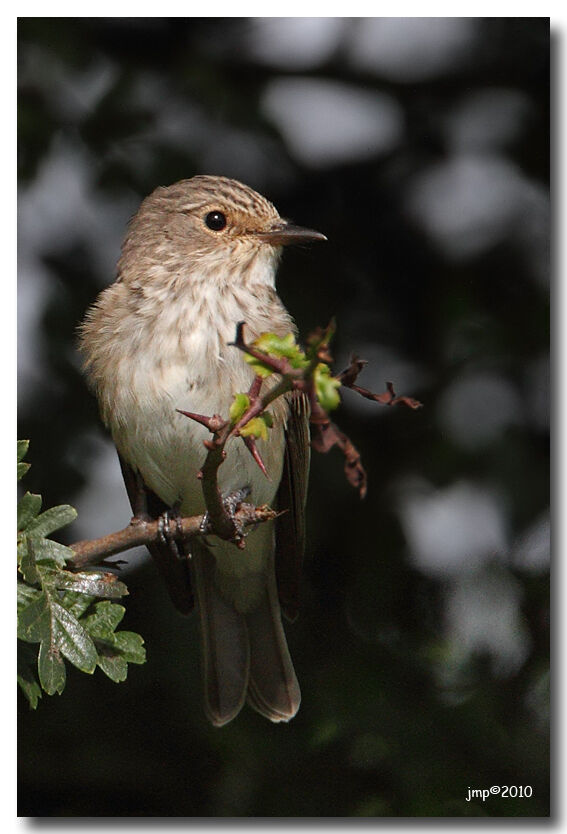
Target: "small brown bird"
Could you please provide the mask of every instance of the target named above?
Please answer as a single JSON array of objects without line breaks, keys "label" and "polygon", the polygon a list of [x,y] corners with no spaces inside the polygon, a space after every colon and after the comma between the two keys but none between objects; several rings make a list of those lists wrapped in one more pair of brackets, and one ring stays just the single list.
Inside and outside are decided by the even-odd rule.
[{"label": "small brown bird", "polygon": [[[248,341],[267,331],[283,336],[296,328],[274,289],[276,268],[284,245],[326,239],[323,234],[285,222],[268,200],[240,182],[221,177],[199,176],[154,190],[131,221],[122,249],[116,282],[102,292],[81,325],[81,349],[89,378],[118,451],[134,514],[158,517],[170,508],[186,517],[205,511],[198,473],[204,461],[207,429],[179,413],[177,409],[226,417],[235,392],[247,392],[255,375],[241,353],[232,346],[238,322],[245,321]],[[226,459],[219,471],[219,486],[224,495],[250,489],[249,501],[285,510],[275,523],[261,524],[248,535],[245,550],[211,535],[191,542],[191,550],[172,558],[170,541],[150,548],[168,585],[171,598],[183,613],[190,612],[194,587],[200,616],[206,714],[217,727],[237,716],[245,701],[273,722],[289,721],[299,709],[300,693],[281,621],[281,608],[293,619],[297,612],[297,591],[304,544],[304,512],[309,464],[308,411],[302,398],[293,396],[272,403],[273,426],[267,440],[256,441],[270,479],[263,474],[239,437],[228,441]]]}]

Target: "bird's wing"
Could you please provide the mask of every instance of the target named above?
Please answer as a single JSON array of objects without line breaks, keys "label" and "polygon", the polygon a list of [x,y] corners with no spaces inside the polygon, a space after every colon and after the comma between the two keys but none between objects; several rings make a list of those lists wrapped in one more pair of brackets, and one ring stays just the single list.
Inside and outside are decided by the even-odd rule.
[{"label": "bird's wing", "polygon": [[[184,614],[188,614],[193,610],[194,602],[191,584],[189,560],[189,549],[181,543],[177,543],[177,550],[165,541],[164,543],[148,545],[148,549],[166,585],[172,601],[177,609]],[[135,517],[156,519],[172,509],[144,484],[140,475],[118,454],[123,476],[132,509]]]},{"label": "bird's wing", "polygon": [[305,508],[307,493],[310,458],[309,429],[309,406],[305,395],[294,394],[290,400],[290,412],[286,428],[286,439],[283,471],[277,498],[277,508],[281,513],[276,522],[276,574],[279,598],[283,613],[289,620],[295,620],[299,611],[300,580],[305,544]]}]

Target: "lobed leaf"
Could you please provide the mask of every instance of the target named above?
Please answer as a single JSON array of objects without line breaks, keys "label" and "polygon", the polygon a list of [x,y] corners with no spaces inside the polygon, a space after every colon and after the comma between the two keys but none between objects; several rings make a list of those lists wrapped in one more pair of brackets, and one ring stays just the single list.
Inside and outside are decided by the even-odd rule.
[{"label": "lobed leaf", "polygon": [[22,643],[18,643],[17,668],[17,682],[24,695],[27,699],[31,708],[36,709],[42,693],[41,687],[37,675],[37,659],[35,651],[29,645]]},{"label": "lobed leaf", "polygon": [[66,678],[66,674],[65,665],[63,661],[59,650],[56,645],[51,642],[45,641],[41,643],[38,659],[38,668],[39,678],[42,688],[50,695],[56,694],[61,694],[65,686]]},{"label": "lobed leaf", "polygon": [[24,582],[18,580],[17,585],[17,607],[19,612],[25,607],[38,598],[41,594],[40,590],[32,587]]},{"label": "lobed leaf", "polygon": [[30,603],[21,610],[18,620],[18,626],[17,637],[25,642],[36,643],[49,638],[50,616],[47,596],[45,592],[40,592]]},{"label": "lobed leaf", "polygon": [[[59,664],[58,657],[60,653],[81,670],[90,673],[95,669],[97,657],[93,641],[74,615],[45,591],[44,591],[21,610],[18,623],[18,637],[25,642],[42,644],[43,652],[42,661],[46,679],[50,680]],[[57,680],[61,681],[61,676],[57,672]],[[51,672],[46,671],[53,666]]]},{"label": "lobed leaf", "polygon": [[84,618],[82,622],[85,628],[93,638],[105,638],[112,635],[124,616],[125,608],[118,604],[108,601],[96,602],[93,613]]},{"label": "lobed leaf", "polygon": [[18,532],[22,532],[26,530],[31,521],[37,516],[41,509],[42,503],[42,499],[40,495],[27,492],[19,499],[17,507],[17,528]]},{"label": "lobed leaf", "polygon": [[98,665],[109,678],[116,682],[120,682],[126,679],[128,670],[127,663],[141,664],[145,663],[146,653],[143,644],[143,639],[137,634],[130,632],[119,632],[98,646],[99,650]]},{"label": "lobed leaf", "polygon": [[74,665],[83,672],[90,673],[94,672],[97,660],[97,654],[95,646],[91,638],[77,619],[66,608],[51,599],[51,646],[59,651]]},{"label": "lobed leaf", "polygon": [[[82,617],[92,604],[94,602],[95,598],[86,594],[73,591],[65,591],[60,597],[60,603],[74,616],[78,619],[81,619]],[[84,620],[80,620],[84,623]]]},{"label": "lobed leaf", "polygon": [[38,536],[46,536],[55,531],[67,525],[76,519],[77,513],[75,509],[69,505],[60,505],[55,507],[50,508],[34,519],[28,526],[27,531]]},{"label": "lobed leaf", "polygon": [[29,536],[23,535],[18,544],[18,553],[19,569],[25,581],[30,585],[39,584],[41,578],[37,568],[34,544]]},{"label": "lobed leaf", "polygon": [[35,546],[35,553],[37,562],[39,563],[50,560],[63,569],[66,565],[67,561],[74,556],[74,552],[71,548],[64,545],[51,539],[41,538]]},{"label": "lobed leaf", "polygon": [[27,472],[30,468],[31,464],[23,462],[17,464],[17,481],[21,480],[22,478]]},{"label": "lobed leaf", "polygon": [[128,663],[119,651],[116,650],[113,644],[109,642],[106,646],[99,646],[99,655],[98,664],[101,669],[112,681],[117,683],[122,682],[127,679]]},{"label": "lobed leaf", "polygon": [[[115,682],[126,679],[128,662],[145,663],[145,651],[141,636],[129,632],[114,633],[126,609],[109,601],[128,594],[127,586],[112,573],[100,571],[74,573],[66,569],[68,560],[75,554],[72,549],[47,538],[49,534],[73,521],[77,515],[75,509],[67,505],[50,508],[41,514],[42,497],[28,492],[18,501],[18,567],[23,579],[17,581],[18,631],[18,683],[31,708],[36,709],[42,690],[51,695],[63,692],[66,680],[65,659],[84,672],[92,674],[98,664]],[[29,441],[18,441],[18,478],[27,471],[30,465],[21,461],[29,447]],[[235,408],[247,407],[249,402],[237,401]],[[39,644],[39,652],[29,644]],[[97,597],[108,598],[95,603]]]},{"label": "lobed leaf", "polygon": [[26,455],[28,451],[30,440],[17,440],[17,462],[20,463]]},{"label": "lobed leaf", "polygon": [[94,597],[119,598],[128,594],[127,586],[117,579],[115,575],[107,572],[81,572],[73,573],[66,571],[61,571],[54,579],[55,586],[59,589],[68,590],[90,595]]}]

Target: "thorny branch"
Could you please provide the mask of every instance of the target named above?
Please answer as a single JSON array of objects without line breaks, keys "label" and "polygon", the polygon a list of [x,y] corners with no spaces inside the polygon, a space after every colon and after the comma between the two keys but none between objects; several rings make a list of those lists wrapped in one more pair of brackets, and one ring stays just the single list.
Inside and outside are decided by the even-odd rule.
[{"label": "thorny branch", "polygon": [[[351,441],[330,419],[327,413],[321,406],[317,398],[313,381],[313,371],[318,362],[331,363],[332,359],[329,348],[329,342],[334,329],[334,321],[326,329],[318,328],[308,337],[308,345],[313,348],[313,362],[305,369],[297,369],[291,366],[289,360],[270,356],[245,343],[243,336],[243,323],[238,324],[235,346],[261,361],[276,373],[284,375],[284,379],[288,379],[291,388],[301,391],[307,395],[311,406],[311,445],[317,452],[326,453],[336,445],[342,452],[345,458],[344,469],[348,482],[358,490],[361,498],[365,497],[367,489],[367,477],[358,451]],[[403,404],[415,410],[421,407],[422,403],[412,398],[396,395],[391,381],[386,383],[387,392],[376,394],[356,384],[356,380],[367,362],[354,355],[348,367],[339,374],[337,378],[343,387],[351,389],[366,398],[385,405]]]},{"label": "thorny branch", "polygon": [[[230,421],[217,414],[210,416],[179,410],[182,414],[207,428],[213,436],[204,442],[207,452],[203,466],[198,475],[201,482],[207,514],[175,520],[179,538],[186,541],[195,536],[210,533],[234,542],[240,549],[245,546],[245,528],[275,518],[278,514],[267,506],[256,507],[240,499],[232,509],[221,493],[218,483],[218,471],[226,457],[225,444],[233,437],[240,437],[265,476],[269,477],[253,435],[241,432],[253,420],[261,416],[273,401],[293,390],[303,393],[310,402],[311,445],[317,452],[326,453],[336,445],[344,455],[344,469],[348,482],[358,490],[362,499],[367,493],[367,478],[359,453],[348,437],[330,419],[317,397],[313,373],[320,363],[332,363],[329,344],[334,328],[334,321],[326,329],[318,328],[307,339],[309,362],[302,367],[295,367],[286,356],[275,356],[246,343],[244,336],[244,321],[237,325],[234,347],[257,360],[281,378],[277,383],[261,394],[263,377],[256,375],[247,393],[248,405],[238,419]],[[161,532],[159,520],[150,521],[135,519],[127,528],[95,540],[77,542],[72,547],[76,554],[70,565],[75,570],[90,564],[104,564],[105,559],[132,547],[151,544],[160,540]],[[377,394],[355,383],[367,362],[353,355],[349,365],[336,378],[342,387],[351,389],[363,397],[384,405],[402,404],[413,409],[421,408],[421,403],[413,398],[396,395],[391,382],[386,383],[386,392]],[[108,563],[116,567],[120,562]]]},{"label": "thorny branch", "polygon": [[[120,560],[106,563],[106,559],[131,548],[150,545],[161,541],[160,521],[135,519],[126,528],[96,539],[80,541],[70,545],[76,555],[67,563],[75,571],[89,565],[105,565],[109,567],[118,567],[124,562]],[[277,512],[266,506],[256,507],[243,503],[235,513],[239,525],[243,528],[276,518]],[[176,527],[180,540],[187,541],[202,533],[203,515],[176,519]]]}]

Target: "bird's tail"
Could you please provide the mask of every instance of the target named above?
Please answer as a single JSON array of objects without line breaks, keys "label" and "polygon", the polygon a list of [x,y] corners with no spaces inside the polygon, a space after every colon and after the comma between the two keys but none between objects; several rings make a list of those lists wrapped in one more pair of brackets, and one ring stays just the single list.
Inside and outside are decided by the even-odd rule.
[{"label": "bird's tail", "polygon": [[199,612],[202,647],[205,708],[208,719],[216,726],[223,726],[237,715],[245,702],[273,722],[288,721],[298,712],[301,697],[283,629],[273,569],[268,571],[258,606],[248,613],[241,613],[222,597],[215,576],[215,558],[202,543],[192,542],[192,567]]}]

